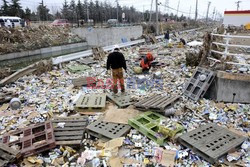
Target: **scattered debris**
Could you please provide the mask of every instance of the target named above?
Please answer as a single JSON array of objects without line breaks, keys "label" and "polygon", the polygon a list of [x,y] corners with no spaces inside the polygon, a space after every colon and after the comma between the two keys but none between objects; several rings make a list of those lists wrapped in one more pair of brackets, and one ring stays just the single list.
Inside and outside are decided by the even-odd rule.
[{"label": "scattered debris", "polygon": [[[187,61],[198,61],[192,64],[200,63],[204,47],[203,30],[194,32],[184,33],[175,32],[175,36],[173,35],[168,46],[163,42],[141,46],[134,46],[121,50],[125,55],[128,69],[125,77],[126,93],[113,95],[107,87],[111,76],[105,73],[106,60],[99,58],[97,62],[90,58],[84,58],[64,64],[59,68],[51,66],[49,62],[32,67],[35,71],[26,75],[20,74],[8,84],[4,84],[1,88],[0,99],[0,137],[2,141],[21,153],[24,157],[22,161],[10,162],[10,166],[115,166],[211,166],[215,159],[207,158],[208,154],[204,155],[198,141],[205,139],[207,144],[202,143],[202,148],[222,135],[229,135],[231,140],[223,140],[228,148],[223,151],[217,148],[218,154],[211,154],[221,166],[249,166],[248,154],[250,145],[248,138],[250,136],[248,119],[250,108],[249,104],[235,103],[226,103],[214,101],[207,99],[207,93],[211,94],[212,85],[208,84],[207,80],[213,80],[218,66],[205,62],[198,70],[188,65]],[[220,131],[214,135],[202,137],[196,142],[189,143],[189,139],[178,142],[183,136],[190,138],[189,134],[206,124],[211,124],[226,127],[233,132],[227,133]],[[138,75],[133,71],[134,67],[139,67],[140,57],[149,51],[153,53],[155,59],[149,72]],[[197,101],[182,95],[189,78],[195,81],[197,88],[207,87],[202,91],[206,92],[205,98],[197,94]],[[241,74],[247,76],[249,72],[245,66],[235,66],[223,72],[227,74],[234,74],[241,78]],[[132,103],[146,101],[151,99],[155,96],[159,98],[142,109],[151,112],[140,112]],[[183,46],[179,44],[181,38],[188,42],[196,40],[203,42],[203,46]],[[17,96],[21,102],[21,106],[16,110],[11,109],[10,100]],[[51,144],[45,144],[50,141],[39,138],[45,134],[48,137],[52,137]],[[22,147],[33,139],[34,143],[24,151]],[[51,128],[45,129],[40,127],[51,121]],[[191,49],[195,51],[187,58],[186,53]],[[239,61],[248,63],[248,59],[244,57]],[[91,77],[90,84],[86,81],[86,77]],[[223,157],[215,157],[221,153],[223,153]],[[108,97],[111,102],[107,102],[106,93]],[[33,136],[27,134],[34,131]],[[244,141],[238,136],[244,136]],[[230,89],[224,92],[234,91]],[[40,73],[37,69],[44,71]],[[209,42],[205,42],[207,47]],[[84,117],[79,116],[84,113]],[[200,134],[205,134],[206,130]],[[195,77],[191,78],[193,73]],[[103,111],[98,113],[94,111]],[[152,107],[156,107],[155,111]]]},{"label": "scattered debris", "polygon": [[93,55],[93,59],[96,60],[103,60],[103,59],[105,56],[106,55],[102,47],[93,47],[92,49]]},{"label": "scattered debris", "polygon": [[96,81],[97,82],[95,78],[91,77],[81,77],[73,79],[72,78],[72,83],[75,87],[86,86],[95,86]]},{"label": "scattered debris", "polygon": [[29,74],[34,73],[38,75],[43,73],[52,69],[52,65],[51,60],[43,60],[28,66],[24,68],[17,71],[9,76],[5,78],[0,81],[0,86],[2,86],[13,82],[19,79],[19,78]]},{"label": "scattered debris", "polygon": [[128,120],[135,117],[141,113],[142,112],[140,112],[132,107],[129,107],[125,109],[119,109],[115,106],[111,105],[109,105],[107,111],[106,109],[105,115],[103,119],[103,122],[107,122],[123,124],[128,124]]},{"label": "scattered debris", "polygon": [[11,163],[20,158],[21,156],[21,154],[17,151],[14,149],[9,147],[4,144],[0,143],[0,153],[1,151],[0,158],[0,166],[7,166],[7,164]]},{"label": "scattered debris", "polygon": [[19,109],[21,107],[21,103],[20,99],[16,98],[12,98],[14,99],[11,99],[10,104],[11,109],[14,110]]},{"label": "scattered debris", "polygon": [[10,28],[0,27],[0,55],[3,54],[14,52],[18,52],[28,50],[33,50],[47,47],[51,46],[55,46],[67,44],[72,43],[82,42],[83,40],[76,35],[75,35],[71,33],[69,28],[58,27],[54,27],[41,25],[42,26],[36,27],[14,28],[8,29]]}]

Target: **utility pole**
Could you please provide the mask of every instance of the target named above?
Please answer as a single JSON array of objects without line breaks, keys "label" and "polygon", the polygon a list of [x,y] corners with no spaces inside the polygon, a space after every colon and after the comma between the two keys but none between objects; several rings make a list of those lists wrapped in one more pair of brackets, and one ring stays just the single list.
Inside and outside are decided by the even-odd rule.
[{"label": "utility pole", "polygon": [[214,20],[215,20],[216,22],[217,18],[218,11],[216,11]]},{"label": "utility pole", "polygon": [[178,16],[179,8],[180,0],[178,1],[177,12],[176,17],[176,21],[178,21]]},{"label": "utility pole", "polygon": [[190,14],[191,15],[192,6],[190,6],[189,15],[189,19],[191,20]]},{"label": "utility pole", "polygon": [[216,8],[214,6],[213,15],[213,20],[216,20],[214,19],[215,17],[215,10]]},{"label": "utility pole", "polygon": [[116,0],[117,4],[117,22],[119,22],[119,18],[118,7],[118,0]]},{"label": "utility pole", "polygon": [[208,18],[209,10],[211,3],[209,0],[208,5],[206,17],[206,25],[208,22]]},{"label": "utility pole", "polygon": [[144,17],[145,12],[144,8],[145,6],[144,4],[143,7],[143,22],[145,19],[145,15]]},{"label": "utility pole", "polygon": [[156,35],[160,34],[159,33],[159,26],[158,13],[158,0],[156,0]]},{"label": "utility pole", "polygon": [[151,4],[150,15],[149,22],[151,22],[152,18],[152,10],[153,4],[153,0],[151,0]]},{"label": "utility pole", "polygon": [[89,21],[89,15],[88,4],[87,5],[87,24]]},{"label": "utility pole", "polygon": [[195,21],[197,21],[198,11],[198,0],[196,0],[196,4],[195,17]]},{"label": "utility pole", "polygon": [[236,2],[237,6],[237,12],[239,10],[240,4],[242,1],[238,1]]}]

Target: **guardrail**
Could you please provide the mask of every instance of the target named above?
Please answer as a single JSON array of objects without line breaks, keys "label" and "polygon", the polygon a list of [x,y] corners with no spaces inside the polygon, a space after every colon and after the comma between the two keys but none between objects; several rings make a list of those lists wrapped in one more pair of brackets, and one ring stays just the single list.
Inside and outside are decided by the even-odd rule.
[{"label": "guardrail", "polygon": [[[80,58],[91,56],[93,54],[91,49],[86,51],[80,52],[71,54],[58,57],[54,58],[52,58],[52,62],[54,65],[69,61],[74,60]],[[143,43],[145,43],[145,39],[139,39],[141,40],[129,41],[131,42],[121,43],[117,45],[121,48],[122,48],[131,46]],[[111,46],[107,46],[103,47],[103,50],[106,51],[110,51],[112,50],[114,45],[109,45]],[[181,33],[195,31],[202,29],[203,28],[197,28],[189,30],[181,31]],[[160,35],[155,38],[158,39],[164,38],[164,35]]]},{"label": "guardrail", "polygon": [[213,36],[217,36],[224,37],[224,38],[226,41],[226,43],[212,42],[212,44],[223,46],[225,47],[225,48],[224,52],[217,51],[215,50],[211,50],[211,52],[223,55],[225,59],[228,55],[231,56],[237,56],[241,54],[237,54],[228,52],[229,47],[245,48],[247,49],[250,48],[250,46],[248,45],[239,45],[229,44],[230,40],[233,38],[237,38],[250,39],[250,36],[238,36],[230,35],[229,33],[225,35],[217,34],[210,34]]},{"label": "guardrail", "polygon": [[[231,47],[242,48],[250,49],[250,46],[248,45],[239,45],[231,44],[229,43],[232,38],[233,38],[250,39],[250,36],[244,36],[230,35],[228,32],[226,35],[218,34],[210,34],[213,36],[225,37],[223,38],[227,41],[224,43],[216,42],[212,42],[211,45],[216,44],[214,45],[224,46],[225,48],[224,52],[213,50],[211,48],[210,53],[211,56],[211,53],[215,53],[219,54],[223,56],[223,59],[226,59],[227,56],[242,56],[242,54],[232,53],[229,52],[229,48]],[[237,65],[241,65],[250,66],[249,64],[245,64],[232,62],[226,62],[226,64]],[[222,61],[209,57],[208,58],[208,59],[216,62],[220,62]]]}]

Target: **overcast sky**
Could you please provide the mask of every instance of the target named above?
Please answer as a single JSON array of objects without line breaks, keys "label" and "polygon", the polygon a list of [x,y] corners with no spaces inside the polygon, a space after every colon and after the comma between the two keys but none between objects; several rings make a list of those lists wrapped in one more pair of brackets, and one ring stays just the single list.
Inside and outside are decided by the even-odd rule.
[{"label": "overcast sky", "polygon": [[[223,14],[224,10],[235,10],[237,9],[236,0],[198,0],[198,9],[199,17],[207,15],[206,14],[207,7],[209,1],[211,2],[210,10],[209,15],[211,16],[214,10],[214,9]],[[121,5],[132,6],[132,5],[136,8],[141,11],[146,10],[150,10],[151,2],[151,0],[118,0],[119,4]],[[196,0],[180,0],[179,11],[179,15],[183,14],[181,12],[185,12],[184,15],[188,16],[189,15],[190,7],[191,9],[191,17],[194,17],[195,7]],[[54,13],[59,9],[62,7],[62,2],[63,4],[64,0],[44,0],[44,3],[50,8],[52,13]],[[26,6],[32,9],[32,10],[36,9],[37,6],[41,0],[20,0],[21,4],[26,7]],[[241,0],[240,6],[240,10],[250,10],[250,0]],[[157,0],[163,4],[158,7],[162,13],[163,12],[168,12],[168,8],[166,8],[162,5],[165,5],[167,0]],[[177,9],[178,3],[179,0],[168,0],[169,2],[169,6],[172,8]],[[116,5],[116,0],[105,0],[111,3],[112,5]],[[169,12],[173,12],[174,14],[178,13],[174,10],[169,9]],[[155,0],[152,1],[154,1],[153,10],[155,10]],[[0,4],[2,5],[2,0],[0,0]],[[104,0],[98,0],[101,1],[106,1]],[[70,1],[72,0],[67,0]]]}]

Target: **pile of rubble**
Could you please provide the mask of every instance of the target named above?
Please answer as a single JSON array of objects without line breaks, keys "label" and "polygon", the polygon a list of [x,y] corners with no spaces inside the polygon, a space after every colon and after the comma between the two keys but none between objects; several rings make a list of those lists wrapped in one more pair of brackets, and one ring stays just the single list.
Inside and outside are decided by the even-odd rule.
[{"label": "pile of rubble", "polygon": [[38,26],[40,27],[36,27],[14,28],[9,28],[1,27],[0,30],[0,55],[3,54],[15,52],[18,52],[26,50],[33,50],[46,47],[55,46],[66,44],[81,42],[84,41],[76,35],[71,33],[70,29],[68,28],[61,27],[43,26]]},{"label": "pile of rubble", "polygon": [[[20,101],[4,102],[0,109],[0,134],[4,147],[0,145],[0,150],[5,150],[8,146],[15,151],[7,152],[12,156],[4,156],[4,162],[0,161],[3,164],[26,166],[109,166],[113,167],[128,166],[207,166],[219,164],[230,166],[249,166],[250,162],[249,155],[250,145],[249,138],[249,118],[250,104],[216,102],[203,98],[215,75],[212,71],[200,67],[196,68],[186,66],[186,57],[185,53],[191,47],[179,47],[178,38],[183,37],[188,43],[193,35],[200,36],[196,33],[192,35],[182,34],[172,40],[169,46],[162,42],[153,45],[137,46],[122,50],[127,60],[128,71],[126,75],[126,93],[114,95],[110,89],[108,81],[110,77],[106,72],[106,59],[93,60],[92,58],[84,58],[64,64],[62,68],[53,67],[51,71],[38,75],[23,76],[13,83],[8,84],[1,88],[6,92],[15,92]],[[133,69],[139,65],[139,60],[147,51],[151,51],[156,58],[152,63],[153,67],[148,74],[135,74]],[[200,47],[193,44],[192,48],[196,49]],[[202,42],[203,38],[196,38]],[[197,86],[201,89],[196,91]]]}]

